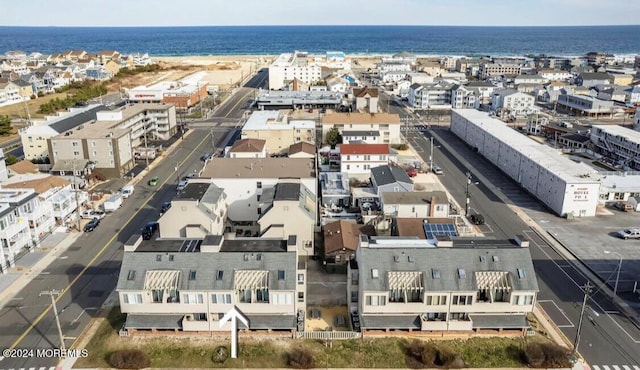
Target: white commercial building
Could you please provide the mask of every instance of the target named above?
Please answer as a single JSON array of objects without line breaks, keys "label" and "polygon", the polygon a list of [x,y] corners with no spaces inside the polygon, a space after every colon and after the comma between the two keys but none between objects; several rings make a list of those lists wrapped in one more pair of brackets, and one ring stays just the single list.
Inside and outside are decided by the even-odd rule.
[{"label": "white commercial building", "polygon": [[314,61],[309,61],[309,55],[305,52],[296,51],[293,53],[284,53],[277,57],[273,63],[269,67],[269,90],[277,90],[281,89],[285,86],[285,82],[296,79],[301,81],[308,85],[321,80],[321,64]]},{"label": "white commercial building", "polygon": [[556,213],[562,216],[570,214],[577,217],[595,216],[599,196],[600,184],[593,169],[582,163],[575,163],[554,149],[539,143],[509,128],[502,121],[489,117],[486,113],[469,109],[453,110],[450,130],[476,150]]},{"label": "white commercial building", "polygon": [[628,167],[640,170],[640,132],[630,129],[615,125],[593,125],[591,129],[591,141],[604,153],[611,157],[624,167]]}]

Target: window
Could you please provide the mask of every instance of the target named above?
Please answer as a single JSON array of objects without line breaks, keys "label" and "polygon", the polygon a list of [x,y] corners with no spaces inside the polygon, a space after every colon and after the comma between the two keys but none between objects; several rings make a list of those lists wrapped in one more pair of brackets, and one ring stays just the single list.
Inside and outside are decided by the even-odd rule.
[{"label": "window", "polygon": [[74,151],[73,154],[75,156],[79,156],[80,154],[80,152],[76,151]]},{"label": "window", "polygon": [[195,313],[193,316],[195,321],[207,321],[207,317],[206,313]]},{"label": "window", "polygon": [[271,296],[271,303],[273,304],[282,305],[289,304],[287,305],[293,304],[292,295],[291,293],[273,293]]},{"label": "window", "polygon": [[191,281],[196,280],[196,271],[194,270],[190,270],[189,275],[189,280]]},{"label": "window", "polygon": [[162,260],[162,256],[161,254],[157,254],[156,257],[156,261],[158,262]]},{"label": "window", "polygon": [[263,182],[259,181],[256,183],[257,189],[262,189],[262,183]]},{"label": "window", "polygon": [[524,268],[519,268],[518,267],[517,272],[519,279],[524,279],[526,278],[526,274]]},{"label": "window", "polygon": [[440,279],[440,270],[438,269],[432,269],[432,278],[435,279]]},{"label": "window", "polygon": [[378,269],[371,269],[371,273],[372,279],[377,279],[379,278],[379,274]]},{"label": "window", "polygon": [[526,305],[532,305],[533,301],[533,296],[531,295],[519,295],[515,296],[515,305],[521,305],[519,306]]},{"label": "window", "polygon": [[460,268],[459,267],[458,272],[459,279],[465,279],[466,277],[466,273],[465,269]]},{"label": "window", "polygon": [[92,155],[95,156],[97,156],[97,151],[93,150],[95,151],[92,151]]},{"label": "window", "polygon": [[257,254],[256,256],[256,260],[259,261],[261,261],[263,256],[261,255],[263,254]]},{"label": "window", "polygon": [[243,259],[244,257],[244,261],[248,261],[249,259],[249,255],[248,254],[244,254]]},{"label": "window", "polygon": [[304,283],[304,274],[301,273],[297,275],[298,286],[299,285],[305,284]]},{"label": "window", "polygon": [[298,292],[298,302],[304,302],[304,292]]},{"label": "window", "polygon": [[261,215],[262,211],[262,210],[259,206],[257,209],[257,214],[260,215]]},{"label": "window", "polygon": [[73,141],[72,144],[73,147],[78,147],[79,145],[80,144],[76,141]]},{"label": "window", "polygon": [[212,294],[211,299],[212,297],[212,304],[231,304],[231,294],[225,293],[219,293],[215,294]]},{"label": "window", "polygon": [[358,301],[358,292],[356,291],[351,291],[351,302],[353,303],[357,303]]},{"label": "window", "polygon": [[222,270],[217,270],[216,276],[216,280],[221,280],[223,279],[224,271]]},{"label": "window", "polygon": [[499,256],[494,255],[493,257],[492,255],[492,258],[493,262],[499,262],[500,260],[499,261]]},{"label": "window", "polygon": [[482,255],[480,255],[479,258],[480,262],[485,262],[486,260],[486,256]]},{"label": "window", "polygon": [[168,260],[171,262],[175,261],[174,260],[174,255],[169,255]]},{"label": "window", "polygon": [[143,302],[142,298],[142,294],[136,293],[126,293],[124,294],[123,295],[123,300],[125,304],[142,304]]},{"label": "window", "polygon": [[91,146],[94,147],[96,146],[96,142],[95,141],[91,141]]},{"label": "window", "polygon": [[278,280],[285,280],[285,271],[283,270],[278,270]]},{"label": "window", "polygon": [[473,296],[471,295],[453,295],[451,304],[454,305],[471,305],[473,300]]},{"label": "window", "polygon": [[199,293],[188,293],[190,294],[186,294],[185,293],[183,302],[187,304],[202,304],[203,302],[203,295]]},{"label": "window", "polygon": [[131,281],[134,280],[135,280],[136,271],[134,270],[129,270],[127,280]]},{"label": "window", "polygon": [[386,297],[382,295],[367,295],[366,298],[366,305],[375,306],[382,306],[386,305]]},{"label": "window", "polygon": [[427,295],[426,298],[426,305],[446,305],[447,303],[447,296],[445,295]]}]

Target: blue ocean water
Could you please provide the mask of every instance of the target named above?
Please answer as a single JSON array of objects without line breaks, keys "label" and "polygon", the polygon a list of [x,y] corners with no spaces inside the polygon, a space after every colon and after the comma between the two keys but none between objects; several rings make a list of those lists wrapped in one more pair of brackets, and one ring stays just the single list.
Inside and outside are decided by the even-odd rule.
[{"label": "blue ocean water", "polygon": [[473,54],[508,55],[523,55],[531,53],[544,53],[550,55],[581,55],[590,51],[600,51],[615,54],[640,54],[640,26],[520,27],[407,26],[235,26],[231,27],[120,27],[116,28],[56,27],[0,27],[0,52],[19,49],[29,52],[55,53],[70,49],[81,49],[93,52],[105,49],[117,50],[122,53],[145,52],[155,56],[210,55],[270,55],[302,49],[311,53],[323,53],[328,50],[340,50],[350,54],[383,54],[407,51],[417,54],[438,55],[469,55]]}]

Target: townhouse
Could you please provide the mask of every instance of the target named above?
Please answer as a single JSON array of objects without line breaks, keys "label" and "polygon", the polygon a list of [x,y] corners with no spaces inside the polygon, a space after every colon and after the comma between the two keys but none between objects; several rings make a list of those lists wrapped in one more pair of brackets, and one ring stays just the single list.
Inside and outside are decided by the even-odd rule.
[{"label": "townhouse", "polygon": [[121,311],[127,315],[124,329],[131,333],[148,331],[191,332],[218,332],[228,334],[231,323],[220,327],[220,320],[232,307],[236,307],[248,318],[249,326],[239,325],[240,330],[292,333],[296,331],[298,311],[306,311],[306,273],[296,254],[297,237],[293,234],[282,240],[274,239],[244,238],[228,239],[219,235],[208,235],[202,239],[172,239],[142,240],[141,235],[133,235],[126,243],[117,288]]},{"label": "townhouse", "polygon": [[635,130],[616,125],[593,125],[591,128],[591,141],[597,148],[601,152],[613,157],[617,162],[625,167],[629,167],[640,171],[640,133]]},{"label": "townhouse", "polygon": [[451,105],[453,109],[469,108],[478,109],[481,101],[480,97],[480,93],[477,88],[469,87],[462,85],[456,85],[452,88],[451,95]]},{"label": "townhouse", "polygon": [[527,241],[517,237],[515,241],[486,240],[438,240],[434,241],[397,237],[380,238],[360,235],[354,263],[348,264],[347,291],[351,312],[359,316],[361,328],[364,336],[398,330],[413,332],[492,332],[515,331],[523,334],[530,326],[526,316],[533,311],[539,289]]},{"label": "townhouse", "polygon": [[263,212],[260,205],[262,195],[267,189],[272,188],[278,183],[280,178],[297,178],[316,197],[316,175],[314,159],[298,158],[220,158],[214,157],[206,163],[199,176],[223,189],[227,195],[228,219],[233,222],[257,222]]},{"label": "townhouse", "polygon": [[341,134],[346,131],[378,131],[380,134],[380,143],[389,144],[396,144],[401,143],[400,128],[401,123],[399,114],[378,113],[376,114],[362,113],[330,113],[323,116],[321,122],[322,127],[323,141],[326,137],[327,132],[336,126]]},{"label": "townhouse", "polygon": [[[19,225],[22,219],[26,221],[29,235],[29,243],[24,244],[20,247],[27,248],[38,247],[43,238],[53,231],[55,225],[55,221],[52,215],[52,204],[44,200],[34,189],[22,187],[8,188],[3,186],[0,192],[0,204],[7,204],[14,215],[14,221]],[[13,250],[11,253],[15,254],[19,252],[19,242],[14,248],[8,247]]]},{"label": "townhouse", "polygon": [[159,219],[159,237],[166,239],[186,238],[191,239],[201,239],[208,235],[220,235],[224,234],[227,212],[226,195],[224,190],[211,183],[188,183],[184,190],[178,193],[171,201],[171,206]]},{"label": "townhouse", "polygon": [[243,126],[241,134],[242,139],[247,139],[262,140],[266,141],[265,150],[267,154],[285,154],[291,145],[301,142],[315,143],[316,137],[315,122],[311,120],[290,120],[288,116],[278,111],[255,111],[249,117]]},{"label": "townhouse", "polygon": [[388,165],[390,158],[389,144],[340,144],[340,154],[341,172],[345,173],[350,177],[360,177],[364,178],[368,177],[372,168]]}]

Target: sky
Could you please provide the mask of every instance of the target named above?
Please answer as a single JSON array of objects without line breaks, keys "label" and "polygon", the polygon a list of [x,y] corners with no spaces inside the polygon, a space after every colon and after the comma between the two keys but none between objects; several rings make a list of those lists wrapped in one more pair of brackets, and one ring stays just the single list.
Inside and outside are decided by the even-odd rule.
[{"label": "sky", "polygon": [[32,0],[22,1],[0,0],[0,26],[221,26],[244,25],[453,25],[488,26],[632,25],[640,24],[640,1],[636,0],[408,0],[187,0]]}]

